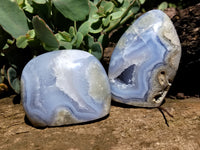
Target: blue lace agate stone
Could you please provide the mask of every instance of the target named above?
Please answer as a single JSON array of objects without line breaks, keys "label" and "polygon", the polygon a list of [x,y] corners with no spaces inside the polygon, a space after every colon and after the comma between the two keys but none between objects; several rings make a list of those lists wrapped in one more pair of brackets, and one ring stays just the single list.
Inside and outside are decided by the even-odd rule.
[{"label": "blue lace agate stone", "polygon": [[110,109],[111,95],[109,81],[105,71],[103,67],[97,59],[92,55],[86,52],[78,50],[63,50],[61,51],[55,51],[43,54],[33,59],[27,64],[23,70],[21,78],[22,92],[22,101],[25,112],[28,118],[34,126],[39,127],[52,126],[56,126],[72,124],[85,122],[93,120],[98,119],[108,114]]},{"label": "blue lace agate stone", "polygon": [[146,13],[136,20],[127,30],[122,36],[112,54],[108,73],[111,89],[112,97],[115,101],[131,105],[143,107],[155,107],[159,106],[162,102],[167,93],[175,75],[178,68],[179,63],[181,55],[181,47],[179,39],[175,29],[171,21],[166,14],[159,10],[153,10]]}]

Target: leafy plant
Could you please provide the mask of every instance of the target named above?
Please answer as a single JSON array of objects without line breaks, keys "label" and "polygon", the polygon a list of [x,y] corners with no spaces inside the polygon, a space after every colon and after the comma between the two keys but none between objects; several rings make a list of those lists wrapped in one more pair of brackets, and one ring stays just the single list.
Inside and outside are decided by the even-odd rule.
[{"label": "leafy plant", "polygon": [[1,58],[0,65],[1,70],[0,79],[0,83],[7,81],[17,94],[20,92],[20,88],[19,83],[21,72],[25,64],[33,57],[46,52],[49,51],[65,49],[81,49],[89,52],[101,60],[103,53],[103,49],[108,45],[108,41],[107,41],[109,33],[126,22],[130,19],[134,20],[135,15],[139,12],[141,4],[145,3],[145,0],[90,0],[25,0],[0,0],[0,60]]}]

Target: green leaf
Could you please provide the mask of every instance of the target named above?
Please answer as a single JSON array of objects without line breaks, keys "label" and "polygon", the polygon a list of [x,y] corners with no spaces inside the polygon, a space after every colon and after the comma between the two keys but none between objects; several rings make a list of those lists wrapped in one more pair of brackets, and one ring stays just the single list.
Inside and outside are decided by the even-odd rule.
[{"label": "green leaf", "polygon": [[177,7],[176,4],[170,3],[169,4],[169,8],[176,8]]},{"label": "green leaf", "polygon": [[123,2],[123,0],[117,0],[121,5]]},{"label": "green leaf", "polygon": [[65,17],[70,19],[71,20],[76,21],[80,21],[84,20],[89,13],[89,9],[88,0],[53,0],[53,3],[55,6]]},{"label": "green leaf", "polygon": [[103,41],[105,34],[103,34],[99,36],[98,41],[98,42],[103,43]]},{"label": "green leaf", "polygon": [[111,2],[106,1],[102,1],[100,7],[101,8],[103,9],[103,13],[106,14],[107,13],[111,13],[115,5]]},{"label": "green leaf", "polygon": [[53,50],[58,49],[59,45],[59,43],[54,35],[52,31],[44,21],[45,20],[43,20],[38,16],[34,16],[32,21],[34,29],[35,29],[35,32],[38,39],[41,39],[39,40],[43,42],[43,44],[44,48],[49,51]]},{"label": "green leaf", "polygon": [[30,14],[35,15],[41,16],[39,17],[42,18],[46,23],[47,24],[51,27],[53,26],[54,21],[52,17],[53,17],[54,12],[52,12],[52,8],[53,9],[51,5],[52,5],[50,0],[47,1],[49,2],[45,1],[47,2],[43,4],[41,2],[41,4],[33,2],[32,0],[28,0],[28,1],[31,6],[33,10],[34,11]]},{"label": "green leaf", "polygon": [[134,1],[132,0],[123,0],[122,6],[118,7],[115,7],[113,10],[113,12],[119,12],[117,11],[125,12],[126,10],[130,5],[131,1]]},{"label": "green leaf", "polygon": [[108,16],[107,17],[102,19],[102,22],[105,27],[109,25],[110,21],[110,17],[112,17],[110,15]]},{"label": "green leaf", "polygon": [[7,71],[8,81],[13,90],[18,94],[20,93],[20,81],[18,77],[17,78],[17,73],[15,69],[12,67],[10,67]]},{"label": "green leaf", "polygon": [[89,34],[85,37],[85,40],[83,41],[85,41],[87,46],[90,48],[91,48],[94,42],[94,37]]},{"label": "green leaf", "polygon": [[68,42],[61,41],[59,42],[60,44],[60,49],[72,49],[72,43]]},{"label": "green leaf", "polygon": [[96,6],[91,2],[89,3],[90,9],[90,10],[88,22],[90,23],[89,32],[92,33],[96,34],[97,33],[101,32],[103,30],[102,26],[100,22],[100,17],[97,12],[98,12],[98,10]]},{"label": "green leaf", "polygon": [[79,27],[78,32],[81,32],[83,35],[84,36],[88,34],[89,32],[90,24],[91,23],[87,21],[85,22]]},{"label": "green leaf", "polygon": [[[0,83],[3,83],[5,76],[5,67],[4,65],[1,69],[0,67]],[[5,58],[0,56],[1,59],[0,60],[1,62],[3,58]]]},{"label": "green leaf", "polygon": [[111,13],[114,7],[114,4],[112,2],[108,2],[104,5],[104,9],[105,13]]},{"label": "green leaf", "polygon": [[44,4],[48,1],[46,0],[33,0],[35,3],[40,4]]},{"label": "green leaf", "polygon": [[1,26],[0,27],[0,49],[2,49],[5,45],[7,42],[7,33],[3,30]]},{"label": "green leaf", "polygon": [[110,21],[110,23],[108,27],[104,29],[104,32],[109,32],[110,31],[117,26],[120,22],[120,20],[118,19],[116,20]]},{"label": "green leaf", "polygon": [[99,41],[101,43],[102,47],[106,47],[107,46],[109,42],[108,38],[108,34],[101,34],[98,39],[98,43]]},{"label": "green leaf", "polygon": [[94,0],[94,2],[93,2],[95,5],[99,3],[98,2],[101,0]]},{"label": "green leaf", "polygon": [[19,36],[16,40],[16,44],[18,48],[25,48],[28,44],[28,40],[26,36],[22,35],[23,36]]},{"label": "green leaf", "polygon": [[18,7],[19,5],[21,9],[22,8],[24,3],[24,0],[16,0],[16,1],[18,5]]},{"label": "green leaf", "polygon": [[26,17],[24,13],[19,7],[15,1],[14,2],[9,0],[0,0],[0,24],[3,28],[5,30],[12,35],[12,37],[16,38],[20,36],[21,35],[25,35],[29,29],[28,26]]},{"label": "green leaf", "polygon": [[75,36],[75,28],[72,26],[70,26],[69,31],[69,33],[72,37]]},{"label": "green leaf", "polygon": [[140,4],[144,4],[145,2],[145,0],[139,0]]},{"label": "green leaf", "polygon": [[99,20],[100,16],[97,14],[98,10],[96,6],[97,5],[95,5],[91,2],[89,2],[90,12],[89,13],[89,17],[88,22],[89,20],[90,24],[97,22]]},{"label": "green leaf", "polygon": [[29,2],[29,0],[25,0],[24,4],[25,2],[25,6],[23,8],[24,10],[30,13],[33,13],[33,8]]},{"label": "green leaf", "polygon": [[101,25],[98,29],[93,29],[95,28],[90,27],[90,33],[95,33],[93,34],[100,33],[103,29]]},{"label": "green leaf", "polygon": [[60,47],[55,48],[45,44],[46,43],[42,43],[43,48],[48,51],[58,50],[59,48]]},{"label": "green leaf", "polygon": [[55,35],[58,41],[72,42],[71,41],[72,39],[70,38],[72,38],[70,34],[64,31],[62,32],[60,32]]},{"label": "green leaf", "polygon": [[14,44],[15,40],[16,39],[7,39],[7,44],[11,45]]},{"label": "green leaf", "polygon": [[35,31],[33,30],[29,30],[27,34],[27,38],[29,39],[33,39],[35,36]]},{"label": "green leaf", "polygon": [[77,36],[74,36],[71,42],[72,45],[75,46],[77,45],[75,45],[77,41]]},{"label": "green leaf", "polygon": [[120,24],[122,24],[128,20],[129,18],[134,17],[134,16],[140,9],[140,7],[138,6],[133,6],[135,7],[131,8],[127,15],[121,20]]},{"label": "green leaf", "polygon": [[115,20],[120,19],[124,12],[122,11],[118,11],[116,12],[115,12],[110,15],[111,19],[111,20]]},{"label": "green leaf", "polygon": [[103,53],[103,49],[100,43],[99,42],[95,42],[92,46],[91,48],[91,52],[90,50],[91,54],[92,54],[98,59],[100,60],[102,57]]},{"label": "green leaf", "polygon": [[158,9],[162,10],[166,10],[164,9],[168,8],[168,3],[166,2],[162,2],[158,7]]},{"label": "green leaf", "polygon": [[9,49],[9,45],[7,43],[5,46],[4,44],[3,50],[7,49],[8,47]]},{"label": "green leaf", "polygon": [[76,37],[77,35],[76,48],[79,48],[81,43],[82,43],[83,39],[83,34],[81,32],[77,32]]}]

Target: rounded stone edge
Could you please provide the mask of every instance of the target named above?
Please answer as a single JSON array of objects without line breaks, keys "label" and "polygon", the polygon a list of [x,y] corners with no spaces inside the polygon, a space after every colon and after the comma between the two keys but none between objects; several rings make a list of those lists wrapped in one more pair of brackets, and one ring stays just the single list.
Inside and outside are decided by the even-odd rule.
[{"label": "rounded stone edge", "polygon": [[[38,117],[31,118],[27,113],[28,110],[26,108],[23,103],[24,103],[24,93],[23,78],[20,83],[22,88],[21,89],[21,93],[20,91],[21,96],[22,104],[25,114],[25,115],[29,120],[31,124],[32,125],[37,128],[53,127],[62,126],[76,125],[77,124],[85,123],[98,120],[110,114],[111,98],[111,90],[110,90],[110,94],[109,99],[107,103],[109,103],[110,105],[105,108],[105,106],[104,105],[104,109],[99,117],[95,119],[87,120],[89,121],[77,120],[77,119],[70,116],[69,118],[69,116],[66,109],[64,109],[55,114],[58,115],[63,116],[67,116],[67,118],[58,117],[58,119],[56,119],[51,123],[47,123],[44,121],[40,119],[40,122],[34,120],[36,119],[33,119]],[[73,51],[78,51],[89,54],[90,55],[97,61],[99,65],[102,65],[100,61],[93,55],[87,52],[81,50],[75,49],[71,49],[72,52]],[[62,124],[60,124],[60,120],[61,120],[64,119],[70,120],[70,123]],[[26,67],[26,65],[32,62],[32,60],[36,59],[36,58],[46,54],[47,53],[45,53],[33,58],[26,64],[24,68]],[[103,66],[98,66],[102,68],[103,68],[105,76],[108,78],[107,75],[107,74]],[[108,82],[109,89],[110,89],[109,78],[108,80],[107,78]],[[46,52],[48,53],[52,53],[56,51],[51,51],[53,52]],[[66,51],[64,50],[59,50],[62,51]],[[69,51],[71,51],[70,50],[66,50]]]},{"label": "rounded stone edge", "polygon": [[[116,102],[134,106],[141,107],[147,107],[151,108],[158,107],[161,105],[169,90],[171,86],[179,66],[181,55],[181,46],[179,38],[175,28],[171,20],[163,11],[159,10],[152,10],[150,11],[148,11],[146,15],[148,16],[152,11],[154,14],[157,12],[158,12],[164,15],[163,18],[164,20],[163,25],[159,32],[159,37],[160,37],[166,40],[160,40],[166,44],[172,44],[174,49],[174,52],[170,52],[166,58],[164,62],[169,61],[169,65],[165,66],[161,66],[162,69],[158,69],[156,70],[161,70],[156,72],[158,73],[151,73],[155,76],[151,78],[154,79],[156,79],[158,83],[159,81],[160,80],[165,80],[165,85],[164,87],[160,89],[164,89],[162,91],[158,90],[157,90],[151,94],[147,100],[148,101],[142,102],[137,101],[127,102],[123,102],[114,97],[116,96],[112,94],[112,99]],[[172,70],[176,73],[173,74],[163,75],[162,71],[168,70]],[[173,30],[173,33],[171,33],[171,30]],[[179,60],[177,61],[175,63],[175,60]],[[156,86],[154,81],[153,83],[155,84],[154,86]],[[158,87],[155,89],[159,89]],[[158,76],[162,75],[161,76],[161,77]]]}]

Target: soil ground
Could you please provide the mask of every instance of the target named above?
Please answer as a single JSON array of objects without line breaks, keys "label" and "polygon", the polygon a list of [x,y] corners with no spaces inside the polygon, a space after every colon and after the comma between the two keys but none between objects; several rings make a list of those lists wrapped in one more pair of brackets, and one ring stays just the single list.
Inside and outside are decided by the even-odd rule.
[{"label": "soil ground", "polygon": [[162,107],[174,116],[172,117],[168,116],[166,112],[162,113],[157,108],[153,109],[130,107],[114,103],[111,107],[110,115],[101,120],[96,121],[91,123],[69,126],[39,129],[33,127],[27,123],[23,109],[22,104],[15,104],[15,96],[13,95],[10,97],[0,99],[0,149],[5,150],[11,150],[15,149],[20,150],[92,150],[141,150],[139,149],[148,150],[196,150],[200,149],[200,98],[192,98],[181,100],[169,99],[168,97]]}]

